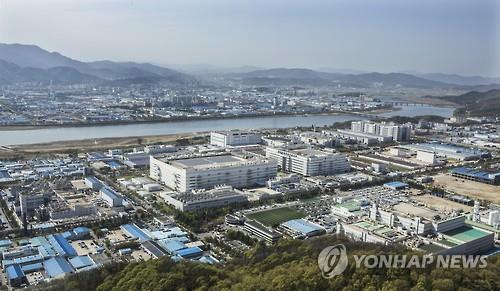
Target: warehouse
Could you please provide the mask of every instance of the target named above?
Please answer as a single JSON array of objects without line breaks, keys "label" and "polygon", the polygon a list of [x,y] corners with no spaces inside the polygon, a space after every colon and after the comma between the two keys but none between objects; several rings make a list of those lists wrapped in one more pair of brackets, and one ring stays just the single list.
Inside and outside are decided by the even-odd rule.
[{"label": "warehouse", "polygon": [[65,275],[73,272],[73,268],[71,266],[63,257],[58,256],[44,261],[43,264],[48,277],[53,278],[57,278],[64,277]]},{"label": "warehouse", "polygon": [[422,143],[418,144],[401,145],[397,147],[402,148],[415,152],[415,153],[419,151],[431,152],[435,153],[439,157],[443,157],[449,159],[453,159],[462,161],[475,160],[492,156],[489,152],[476,149],[472,148],[460,147],[453,144],[427,143]]},{"label": "warehouse", "polygon": [[136,225],[134,224],[125,224],[120,227],[127,235],[135,239],[137,239],[140,241],[144,241],[151,240],[151,238],[149,235]]},{"label": "warehouse", "polygon": [[19,264],[13,264],[11,265],[6,267],[5,269],[6,275],[8,282],[9,285],[13,287],[18,287],[23,284],[26,280],[26,277],[24,273]]},{"label": "warehouse", "polygon": [[158,258],[164,256],[168,254],[159,244],[154,241],[150,240],[146,241],[144,241],[141,245],[145,252],[147,253],[154,258]]},{"label": "warehouse", "polygon": [[471,168],[462,167],[460,168],[456,168],[451,170],[450,172],[452,176],[463,179],[484,183],[495,185],[500,184],[500,172],[494,173],[484,171]]},{"label": "warehouse", "polygon": [[315,224],[303,219],[296,219],[290,220],[285,222],[280,225],[280,228],[285,232],[294,238],[306,238],[318,235],[325,233],[325,229],[319,225]]},{"label": "warehouse", "polygon": [[229,185],[237,188],[250,187],[260,185],[264,185],[270,179],[276,177],[277,173],[277,161],[254,157],[245,158],[226,154],[220,155],[171,160],[167,162],[151,157],[151,162],[150,175],[153,179],[161,181],[168,187],[177,191],[184,192],[197,189],[209,189],[219,185]]}]

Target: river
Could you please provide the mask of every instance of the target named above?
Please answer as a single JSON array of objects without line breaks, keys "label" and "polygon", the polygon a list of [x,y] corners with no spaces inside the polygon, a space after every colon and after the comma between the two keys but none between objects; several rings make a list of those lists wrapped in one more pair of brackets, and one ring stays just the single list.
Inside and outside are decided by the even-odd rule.
[{"label": "river", "polygon": [[[278,128],[286,128],[300,126],[322,126],[344,121],[362,119],[362,117],[348,114],[343,114],[339,115],[318,115],[296,116],[277,116],[225,119],[200,120],[186,121],[177,121],[161,123],[146,123],[119,125],[79,127],[53,127],[37,129],[23,130],[14,130],[0,131],[0,146],[42,143],[73,140],[136,136],[162,135],[171,134],[209,131],[214,130],[249,129]],[[425,106],[402,106],[399,110],[383,113],[377,115],[386,117],[399,115],[412,117],[422,115],[438,115],[446,117],[452,116],[453,108]]]}]

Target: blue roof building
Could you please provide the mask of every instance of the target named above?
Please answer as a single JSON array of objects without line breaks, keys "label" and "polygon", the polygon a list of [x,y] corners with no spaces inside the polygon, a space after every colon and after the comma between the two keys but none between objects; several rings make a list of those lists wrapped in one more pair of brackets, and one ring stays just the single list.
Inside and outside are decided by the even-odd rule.
[{"label": "blue roof building", "polygon": [[24,273],[29,273],[41,270],[44,268],[42,264],[43,263],[32,263],[34,264],[25,265],[21,267]]},{"label": "blue roof building", "polygon": [[144,241],[151,240],[151,237],[147,234],[135,224],[124,224],[126,225],[122,225],[121,228],[125,233],[134,238],[140,239],[138,240],[140,241]]},{"label": "blue roof building", "polygon": [[451,175],[458,178],[470,180],[478,182],[486,183],[495,185],[500,184],[500,172],[494,173],[484,171],[472,168],[465,167],[461,167],[450,170]]},{"label": "blue roof building", "polygon": [[385,187],[390,188],[396,190],[404,189],[408,187],[409,185],[405,183],[397,181],[393,182],[385,183],[384,185]]},{"label": "blue roof building", "polygon": [[44,265],[45,270],[50,278],[62,277],[63,276],[73,271],[73,269],[69,263],[62,257],[58,256],[44,261],[43,265]]},{"label": "blue roof building", "polygon": [[290,220],[285,222],[280,225],[280,227],[293,237],[298,238],[309,237],[322,234],[326,231],[324,228],[318,225],[303,219],[296,219]]},{"label": "blue roof building", "polygon": [[77,238],[80,239],[90,235],[91,231],[89,228],[85,227],[76,227],[78,228],[74,228],[73,231]]},{"label": "blue roof building", "polygon": [[12,245],[12,241],[8,239],[3,239],[5,240],[0,240],[0,247],[10,247]]},{"label": "blue roof building", "polygon": [[183,258],[190,258],[199,257],[203,254],[203,250],[198,247],[189,247],[191,248],[186,248],[176,251],[175,254]]},{"label": "blue roof building", "polygon": [[187,246],[183,243],[175,240],[169,240],[171,241],[163,242],[159,242],[161,246],[162,246],[171,254],[172,254],[179,250],[187,248],[185,247]]},{"label": "blue roof building", "polygon": [[12,264],[5,268],[6,275],[9,285],[16,287],[20,286],[25,280],[25,275],[20,265],[18,264]]},{"label": "blue roof building", "polygon": [[70,257],[77,256],[77,252],[75,250],[61,234],[53,234],[55,235],[51,235],[47,236],[49,242],[52,247],[58,254],[66,257]]},{"label": "blue roof building", "polygon": [[80,256],[74,257],[69,259],[69,262],[74,269],[77,270],[94,265],[96,263],[87,255],[85,256]]}]

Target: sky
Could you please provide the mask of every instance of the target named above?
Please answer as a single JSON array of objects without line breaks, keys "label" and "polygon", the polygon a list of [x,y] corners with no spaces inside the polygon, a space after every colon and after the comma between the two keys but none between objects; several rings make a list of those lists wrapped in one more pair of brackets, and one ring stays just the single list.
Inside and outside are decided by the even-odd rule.
[{"label": "sky", "polygon": [[152,62],[158,64],[207,64],[226,67],[250,66],[267,67],[344,68],[368,71],[391,72],[407,71],[455,73],[465,75],[500,76],[500,1],[494,0],[199,0],[0,0],[0,43],[35,44],[50,51],[56,51],[73,58],[86,61],[103,60]]}]

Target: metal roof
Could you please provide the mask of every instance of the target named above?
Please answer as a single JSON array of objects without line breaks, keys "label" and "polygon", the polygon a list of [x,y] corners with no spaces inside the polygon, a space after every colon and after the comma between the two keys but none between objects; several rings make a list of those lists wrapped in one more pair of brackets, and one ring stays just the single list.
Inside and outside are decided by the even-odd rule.
[{"label": "metal roof", "polygon": [[293,219],[295,220],[290,220],[283,223],[281,224],[297,232],[299,232],[306,235],[320,230],[321,230],[325,229],[316,224],[310,222],[303,219]]},{"label": "metal roof", "polygon": [[78,235],[83,234],[91,233],[90,232],[91,230],[89,228],[85,227],[77,227],[73,229],[73,232]]},{"label": "metal roof", "polygon": [[167,255],[167,253],[160,245],[153,241],[146,241],[142,243],[142,246],[150,253],[157,258],[163,256]]},{"label": "metal roof", "polygon": [[137,238],[141,241],[146,241],[151,239],[151,237],[147,234],[144,231],[134,224],[126,224],[121,226],[121,228],[131,236],[135,238]]},{"label": "metal roof", "polygon": [[37,271],[43,269],[43,267],[42,263],[32,263],[34,264],[25,265],[21,267],[24,273],[25,271],[25,273]]},{"label": "metal roof", "polygon": [[58,256],[44,261],[44,267],[47,273],[51,278],[56,277],[62,274],[69,273],[71,273],[73,270],[70,264],[62,257]]},{"label": "metal roof", "polygon": [[186,245],[183,243],[179,241],[175,240],[171,240],[162,244],[169,253],[173,253],[179,250],[186,248]]},{"label": "metal roof", "polygon": [[192,248],[187,248],[176,251],[176,255],[178,255],[182,257],[188,257],[200,255],[204,252],[198,247],[190,247]]},{"label": "metal roof", "polygon": [[74,269],[79,269],[93,265],[94,265],[94,261],[87,255],[85,256],[80,256],[74,257],[69,259],[69,262]]},{"label": "metal roof", "polygon": [[22,267],[18,264],[12,264],[5,268],[5,271],[8,279],[11,280],[19,279],[24,277],[25,275],[21,268]]},{"label": "metal roof", "polygon": [[385,183],[384,186],[398,188],[404,187],[408,187],[408,184],[402,182],[396,181],[397,182],[393,182]]},{"label": "metal roof", "polygon": [[75,250],[61,234],[53,234],[55,235],[51,235],[47,236],[48,240],[50,244],[53,248],[56,251],[61,255],[73,257],[71,256],[77,256],[77,252]]}]

